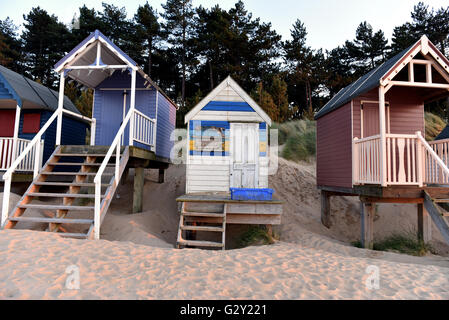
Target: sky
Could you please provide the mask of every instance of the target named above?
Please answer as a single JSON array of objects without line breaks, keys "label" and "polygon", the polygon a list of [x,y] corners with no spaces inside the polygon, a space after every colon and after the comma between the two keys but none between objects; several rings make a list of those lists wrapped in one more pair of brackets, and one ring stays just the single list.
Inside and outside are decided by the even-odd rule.
[{"label": "sky", "polygon": [[[303,20],[308,32],[308,45],[315,49],[323,48],[329,50],[343,44],[347,40],[354,40],[356,27],[365,20],[372,25],[375,31],[382,29],[387,38],[391,40],[393,28],[411,20],[410,13],[419,0],[377,0],[373,1],[363,0],[279,0],[275,1],[261,0],[243,0],[248,11],[253,13],[253,17],[260,17],[263,22],[271,22],[275,30],[282,35],[282,40],[290,39],[290,30],[297,19]],[[12,1],[8,0],[0,0],[0,19],[2,20],[9,16],[16,25],[21,25],[23,21],[23,15],[29,12],[33,7],[39,6],[51,14],[55,14],[62,22],[69,24],[78,8],[85,3],[89,9],[93,7],[100,11],[102,7],[102,0],[44,0],[35,1],[29,0]],[[126,7],[129,19],[133,16],[139,6],[144,4],[146,0],[103,0],[119,7]],[[234,5],[237,0],[193,0],[193,6],[201,5],[209,8],[218,3],[223,8],[227,10]],[[448,0],[428,0],[423,2],[432,8],[449,7]],[[162,11],[161,3],[165,3],[165,0],[147,0],[150,4],[160,12]]]}]

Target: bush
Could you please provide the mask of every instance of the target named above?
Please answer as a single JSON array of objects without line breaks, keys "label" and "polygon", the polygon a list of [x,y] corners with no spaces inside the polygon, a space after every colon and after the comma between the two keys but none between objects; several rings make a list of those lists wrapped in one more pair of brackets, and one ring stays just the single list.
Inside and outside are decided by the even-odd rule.
[{"label": "bush", "polygon": [[431,141],[435,139],[441,132],[446,126],[446,123],[438,116],[429,112],[425,112],[425,137],[427,141]]},{"label": "bush", "polygon": [[264,226],[259,226],[255,225],[257,226],[251,226],[242,236],[239,242],[238,248],[242,248],[257,245],[269,245],[274,243],[274,237],[269,234],[267,228]]},{"label": "bush", "polygon": [[[396,252],[416,256],[425,256],[428,252],[432,252],[433,250],[431,246],[418,238],[416,232],[407,232],[409,233],[398,234],[394,234],[378,242],[374,242],[373,250],[378,251],[385,251]],[[357,247],[361,248],[361,244],[358,240],[358,242],[351,243]]]}]

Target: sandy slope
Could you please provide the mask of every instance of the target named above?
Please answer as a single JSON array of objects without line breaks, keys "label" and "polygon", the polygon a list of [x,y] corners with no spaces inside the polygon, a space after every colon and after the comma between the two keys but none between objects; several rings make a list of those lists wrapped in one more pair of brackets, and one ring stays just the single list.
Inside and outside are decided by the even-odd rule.
[{"label": "sandy slope", "polygon": [[[0,298],[20,299],[35,298],[53,299],[136,298],[182,299],[187,298],[221,299],[225,298],[294,299],[449,299],[449,259],[439,256],[417,257],[358,249],[350,246],[348,242],[359,238],[358,199],[336,198],[332,200],[332,227],[330,231],[320,224],[319,194],[315,186],[314,164],[297,164],[281,159],[278,173],[271,178],[271,186],[276,189],[277,195],[285,201],[282,225],[278,229],[282,240],[273,246],[255,247],[221,252],[173,249],[178,221],[176,197],[184,193],[185,175],[183,166],[174,166],[168,170],[165,184],[155,184],[156,172],[148,171],[146,175],[144,213],[131,215],[132,177],[128,177],[128,183],[119,188],[120,199],[114,199],[101,230],[102,241],[89,241],[66,239],[47,233],[17,230],[0,231]],[[414,229],[416,222],[416,207],[391,206],[379,206],[375,224],[375,237],[383,237],[394,231]],[[81,290],[65,289],[66,268],[74,264],[80,268]],[[366,266],[378,266],[380,273],[380,289],[372,291],[366,288]],[[441,244],[435,229],[435,243],[443,253],[448,248]],[[34,229],[39,231],[43,227],[37,225]]]}]

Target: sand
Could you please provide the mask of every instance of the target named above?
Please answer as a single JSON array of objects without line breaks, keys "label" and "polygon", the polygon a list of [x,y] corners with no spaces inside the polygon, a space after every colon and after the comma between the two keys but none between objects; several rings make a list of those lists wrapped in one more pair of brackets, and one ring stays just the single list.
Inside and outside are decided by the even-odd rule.
[{"label": "sand", "polygon": [[[119,198],[114,199],[101,229],[101,241],[64,239],[54,234],[23,230],[0,231],[0,299],[449,299],[449,259],[444,256],[448,249],[435,229],[432,244],[437,247],[441,256],[414,257],[400,254],[359,249],[351,246],[350,242],[359,239],[360,227],[357,198],[332,198],[332,226],[330,230],[320,224],[319,195],[315,185],[315,167],[313,163],[294,163],[281,159],[278,173],[271,178],[271,187],[275,188],[277,196],[285,201],[282,225],[275,230],[281,238],[272,246],[258,246],[235,250],[213,251],[188,249],[174,250],[178,221],[178,207],[174,199],[184,193],[185,167],[173,166],[167,171],[165,184],[156,184],[157,171],[146,171],[144,213],[131,215],[132,183],[132,170],[125,184],[119,187]],[[382,238],[394,232],[411,230],[416,226],[416,206],[385,205],[378,208],[375,223],[375,237]],[[80,269],[80,290],[71,290],[65,286],[69,275],[66,270],[70,265]],[[367,288],[368,266],[379,271],[379,289]],[[36,225],[33,230],[41,230],[42,226]],[[228,237],[234,232],[230,227]]]}]

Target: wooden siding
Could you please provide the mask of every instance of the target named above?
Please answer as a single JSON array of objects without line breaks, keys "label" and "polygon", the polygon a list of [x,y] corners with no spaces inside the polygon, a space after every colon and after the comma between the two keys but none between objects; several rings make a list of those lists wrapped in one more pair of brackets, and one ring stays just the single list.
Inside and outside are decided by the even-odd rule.
[{"label": "wooden siding", "polygon": [[317,184],[321,186],[352,187],[352,139],[351,116],[351,103],[349,103],[322,117],[317,120]]},{"label": "wooden siding", "polygon": [[176,123],[176,110],[175,106],[168,101],[159,91],[158,93],[158,108],[156,142],[156,155],[166,158],[170,158],[170,153],[173,148],[174,144],[172,133],[175,129]]},{"label": "wooden siding", "polygon": [[[424,103],[420,97],[410,88],[404,88],[394,87],[387,93],[385,101],[389,103],[390,133],[395,134],[414,134],[418,131],[424,132]],[[375,89],[353,100],[353,137],[361,138],[360,105],[361,101],[378,101],[378,91]]]},{"label": "wooden siding", "polygon": [[187,183],[186,188],[187,193],[208,192],[228,192],[230,185],[230,157],[218,157],[196,156],[189,156],[189,160],[187,164]]}]

